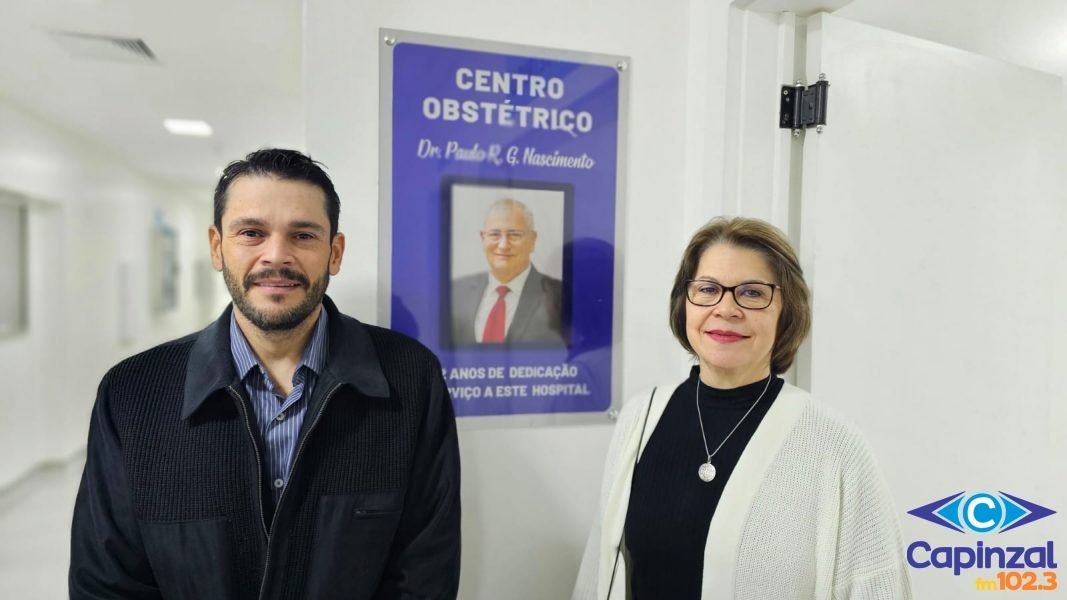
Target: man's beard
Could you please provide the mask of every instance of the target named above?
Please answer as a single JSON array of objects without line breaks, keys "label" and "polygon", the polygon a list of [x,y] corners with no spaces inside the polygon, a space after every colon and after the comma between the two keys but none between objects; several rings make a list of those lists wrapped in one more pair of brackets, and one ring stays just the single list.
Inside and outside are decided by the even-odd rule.
[{"label": "man's beard", "polygon": [[[223,258],[223,272],[224,280],[236,307],[254,326],[265,332],[286,331],[293,329],[305,321],[322,302],[329,280],[329,272],[324,273],[322,277],[311,283],[304,275],[286,268],[269,269],[249,274],[240,282],[230,273]],[[299,284],[306,290],[304,300],[293,308],[279,312],[267,312],[257,309],[249,299],[248,293],[257,281],[265,279],[280,279],[283,278]]]}]

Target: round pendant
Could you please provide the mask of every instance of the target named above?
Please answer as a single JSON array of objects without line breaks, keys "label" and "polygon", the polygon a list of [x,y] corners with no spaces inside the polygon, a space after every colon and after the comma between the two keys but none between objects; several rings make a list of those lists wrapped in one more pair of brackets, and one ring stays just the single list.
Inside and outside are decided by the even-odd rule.
[{"label": "round pendant", "polygon": [[716,470],[714,466],[709,462],[701,464],[698,470],[698,475],[701,480],[705,482],[711,482],[715,478]]}]

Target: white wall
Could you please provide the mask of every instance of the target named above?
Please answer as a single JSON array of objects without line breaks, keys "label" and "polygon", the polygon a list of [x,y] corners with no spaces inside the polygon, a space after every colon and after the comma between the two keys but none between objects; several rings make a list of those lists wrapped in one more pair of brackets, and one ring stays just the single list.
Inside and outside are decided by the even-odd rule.
[{"label": "white wall", "polygon": [[[629,395],[664,378],[681,378],[687,371],[687,359],[668,331],[666,306],[673,272],[691,230],[721,210],[723,105],[729,3],[699,0],[669,3],[606,0],[537,2],[485,0],[354,2],[343,0],[307,0],[305,12],[305,87],[307,147],[314,157],[328,164],[342,199],[341,227],[349,242],[342,275],[331,282],[331,294],[345,311],[373,323],[377,314],[378,82],[379,28],[383,27],[583,51],[625,55],[632,57],[627,174],[624,208],[626,233],[618,255],[625,265],[623,320],[623,393]],[[462,598],[560,598],[569,595],[596,502],[610,423],[597,426],[462,430],[464,532]]]},{"label": "white wall", "polygon": [[[0,188],[29,202],[29,317],[26,331],[0,340],[0,364],[5,374],[5,394],[0,402],[5,416],[0,422],[0,491],[43,462],[65,459],[84,446],[89,415],[99,379],[112,364],[136,351],[199,328],[211,309],[194,297],[192,261],[206,254],[205,230],[211,219],[210,197],[200,199],[141,176],[93,144],[54,126],[0,97]],[[156,210],[162,210],[165,220],[179,230],[181,271],[179,308],[170,313],[154,317],[148,307],[148,246]],[[119,314],[118,264],[129,264],[131,299],[127,313],[133,335],[127,343],[120,345],[117,332]]]}]

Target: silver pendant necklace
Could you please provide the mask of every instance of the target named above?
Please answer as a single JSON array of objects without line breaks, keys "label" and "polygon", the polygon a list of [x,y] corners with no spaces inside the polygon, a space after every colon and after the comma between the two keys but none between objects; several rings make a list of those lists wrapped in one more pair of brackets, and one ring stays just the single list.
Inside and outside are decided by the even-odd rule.
[{"label": "silver pendant necklace", "polygon": [[707,457],[706,462],[702,463],[698,470],[698,477],[705,482],[710,482],[716,477],[716,468],[711,462],[712,459],[749,415],[765,394],[773,378],[773,374],[769,374],[767,379],[767,383],[760,395],[747,411],[714,451],[709,451],[699,403],[699,394],[701,383],[698,375],[696,386],[696,405],[704,447]]}]

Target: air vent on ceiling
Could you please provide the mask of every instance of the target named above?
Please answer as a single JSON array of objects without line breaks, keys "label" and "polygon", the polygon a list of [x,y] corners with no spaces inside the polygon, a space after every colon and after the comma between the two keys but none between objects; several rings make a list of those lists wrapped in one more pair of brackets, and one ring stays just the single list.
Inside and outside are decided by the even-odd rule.
[{"label": "air vent on ceiling", "polygon": [[132,63],[157,63],[155,54],[142,39],[91,34],[63,31],[49,31],[50,35],[66,50],[73,56],[80,58],[85,58]]}]

